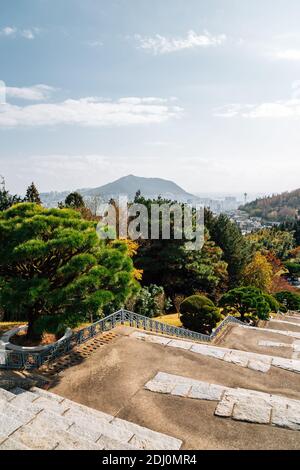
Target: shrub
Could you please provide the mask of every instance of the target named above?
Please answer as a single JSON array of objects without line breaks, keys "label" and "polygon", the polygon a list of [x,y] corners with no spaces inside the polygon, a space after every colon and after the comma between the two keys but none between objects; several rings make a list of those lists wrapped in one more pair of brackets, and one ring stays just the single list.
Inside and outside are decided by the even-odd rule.
[{"label": "shrub", "polygon": [[277,301],[284,305],[287,309],[292,310],[300,310],[300,294],[295,293],[287,291],[282,291],[275,294],[275,299],[276,297]]},{"label": "shrub", "polygon": [[263,295],[266,301],[268,302],[272,312],[277,312],[281,309],[281,305],[274,296],[269,294],[263,293]]},{"label": "shrub", "polygon": [[208,334],[211,333],[212,329],[214,328],[221,317],[219,310],[210,299],[202,295],[194,295],[187,298],[181,303],[180,308],[180,312],[181,314],[180,319],[184,327],[185,327],[191,330]]}]

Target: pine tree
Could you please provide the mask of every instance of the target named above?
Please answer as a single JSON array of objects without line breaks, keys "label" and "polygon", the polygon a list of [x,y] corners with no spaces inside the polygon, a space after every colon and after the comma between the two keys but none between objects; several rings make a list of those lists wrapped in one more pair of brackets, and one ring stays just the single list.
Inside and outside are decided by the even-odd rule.
[{"label": "pine tree", "polygon": [[81,194],[77,192],[72,192],[66,197],[65,202],[65,206],[71,208],[76,209],[83,208],[85,205],[83,198]]},{"label": "pine tree", "polygon": [[222,250],[224,259],[228,265],[229,282],[230,288],[239,285],[243,271],[248,263],[252,260],[253,254],[253,248],[249,242],[243,236],[238,226],[222,213],[212,224],[210,231],[211,238]]},{"label": "pine tree", "polygon": [[27,202],[35,203],[40,205],[42,204],[39,193],[33,181],[30,186],[27,188],[26,195],[24,201]]},{"label": "pine tree", "polygon": [[31,339],[40,336],[44,330],[56,333],[64,330],[66,326],[72,327],[92,316],[96,317],[102,314],[104,308],[109,305],[119,309],[138,284],[134,279],[134,270],[132,261],[128,255],[126,245],[120,241],[110,243],[99,239],[96,232],[96,222],[85,221],[77,210],[65,209],[45,209],[39,205],[31,203],[22,203],[14,206],[0,214],[0,304],[5,310],[8,319],[13,318],[17,310],[21,319],[28,321],[27,337]]}]

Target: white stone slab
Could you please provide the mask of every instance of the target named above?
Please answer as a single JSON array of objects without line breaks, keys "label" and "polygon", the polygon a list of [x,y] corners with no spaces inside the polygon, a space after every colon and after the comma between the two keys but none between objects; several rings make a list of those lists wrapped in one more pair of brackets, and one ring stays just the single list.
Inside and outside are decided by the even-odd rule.
[{"label": "white stone slab", "polygon": [[149,381],[145,386],[146,389],[152,392],[167,394],[171,393],[175,386],[175,384],[170,382],[157,381],[153,380],[154,381]]},{"label": "white stone slab", "polygon": [[251,360],[249,360],[247,367],[250,369],[264,373],[267,373],[270,369],[271,366],[261,361]]},{"label": "white stone slab", "polygon": [[13,451],[18,450],[32,450],[23,444],[23,443],[12,437],[10,437],[1,444],[0,445],[0,450],[6,451],[13,450]]},{"label": "white stone slab", "polygon": [[15,396],[14,394],[4,389],[0,388],[0,400],[3,400],[8,401],[14,398]]},{"label": "white stone slab", "polygon": [[162,433],[157,432],[131,422],[123,420],[119,418],[115,418],[113,422],[117,426],[134,434],[133,438],[130,439],[129,444],[140,449],[154,449],[173,450],[180,449],[182,442],[180,440]]},{"label": "white stone slab", "polygon": [[137,448],[132,445],[128,443],[123,443],[107,437],[108,436],[101,436],[99,440],[97,441],[96,445],[98,445],[102,447],[102,449],[107,450],[137,450]]},{"label": "white stone slab", "polygon": [[51,450],[55,448],[59,443],[59,438],[51,435],[47,433],[47,429],[39,429],[39,431],[35,430],[31,430],[28,425],[20,428],[13,434],[13,438],[17,440],[20,444],[33,450]]},{"label": "white stone slab", "polygon": [[19,420],[12,417],[7,414],[4,414],[0,413],[0,439],[4,440],[4,438],[6,438],[15,431],[22,426],[23,422]]},{"label": "white stone slab", "polygon": [[199,382],[199,384],[197,385],[193,385],[188,395],[189,398],[205,400],[216,400],[215,396],[212,392],[210,388],[210,384],[203,382]]},{"label": "white stone slab", "polygon": [[171,340],[167,345],[168,347],[172,347],[181,349],[188,350],[193,346],[193,343],[187,341],[177,340]]},{"label": "white stone slab", "polygon": [[225,394],[217,406],[214,413],[216,416],[225,417],[231,417],[236,400],[231,396]]},{"label": "white stone slab", "polygon": [[285,347],[290,348],[293,346],[290,344],[280,342],[268,341],[262,340],[258,342],[259,347],[260,346],[269,347],[279,348],[277,347]]},{"label": "white stone slab", "polygon": [[232,351],[230,351],[224,355],[224,361],[238,365],[242,367],[247,367],[247,365],[249,361],[249,359],[242,354],[238,352]]},{"label": "white stone slab", "polygon": [[172,389],[171,394],[173,395],[185,397],[188,396],[190,389],[191,391],[191,386],[189,383],[185,384],[181,383],[183,384],[176,384],[174,388]]},{"label": "white stone slab", "polygon": [[258,399],[254,399],[250,400],[241,400],[236,402],[233,409],[232,418],[235,420],[243,421],[262,424],[269,424],[271,416],[271,406],[267,406],[265,402]]}]

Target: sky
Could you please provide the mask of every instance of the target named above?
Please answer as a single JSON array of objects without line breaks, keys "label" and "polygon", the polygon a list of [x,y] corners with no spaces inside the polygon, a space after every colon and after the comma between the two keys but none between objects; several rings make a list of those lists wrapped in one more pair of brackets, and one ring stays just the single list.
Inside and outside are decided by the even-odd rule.
[{"label": "sky", "polygon": [[33,180],[41,192],[100,186],[128,174],[171,179],[190,192],[211,194],[276,193],[299,188],[300,159],[300,4],[297,0],[27,0],[0,0],[0,136],[0,174],[5,177],[6,185],[11,192],[23,194]]}]

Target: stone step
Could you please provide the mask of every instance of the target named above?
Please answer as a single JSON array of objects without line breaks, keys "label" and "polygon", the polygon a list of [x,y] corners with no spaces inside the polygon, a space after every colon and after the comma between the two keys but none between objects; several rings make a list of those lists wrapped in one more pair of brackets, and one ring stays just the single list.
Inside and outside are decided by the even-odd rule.
[{"label": "stone step", "polygon": [[208,400],[218,402],[214,413],[216,417],[230,418],[236,421],[242,421],[250,423],[269,425],[285,428],[295,431],[300,431],[300,400],[291,399],[280,395],[273,395],[268,393],[255,390],[238,388],[232,388],[179,376],[160,372],[152,379],[144,387],[151,392],[162,393],[172,396],[177,396],[187,399]]},{"label": "stone step", "polygon": [[32,420],[36,415],[39,412],[34,409],[28,408],[21,409],[23,408],[15,407],[12,402],[8,402],[5,400],[0,400],[0,413],[3,414],[7,414],[11,417],[17,420],[22,422],[22,424],[25,424]]},{"label": "stone step", "polygon": [[11,399],[15,398],[15,394],[11,392],[4,389],[0,388],[0,399],[3,399],[7,401],[11,400]]},{"label": "stone step", "polygon": [[171,347],[181,349],[205,356],[214,358],[259,372],[266,373],[270,370],[271,366],[298,373],[300,373],[300,360],[296,359],[288,359],[275,356],[244,351],[198,343],[196,344],[189,341],[179,340],[173,340],[169,339],[166,343],[166,338],[136,331],[131,334],[133,338],[152,343],[157,343],[164,347]]},{"label": "stone step", "polygon": [[21,427],[24,424],[20,420],[13,417],[8,413],[4,412],[5,413],[0,413],[0,442],[6,438],[11,434]]},{"label": "stone step", "polygon": [[73,450],[78,449],[89,450],[114,449],[119,450],[142,449],[179,449],[183,443],[179,440],[123,420],[64,398],[50,392],[34,387],[29,391],[17,387],[11,392],[3,393],[0,402],[0,449],[30,449],[37,450],[42,449],[49,450],[60,449]]},{"label": "stone step", "polygon": [[5,441],[0,444],[0,450],[21,450],[32,450],[17,439],[12,437],[8,437]]}]

